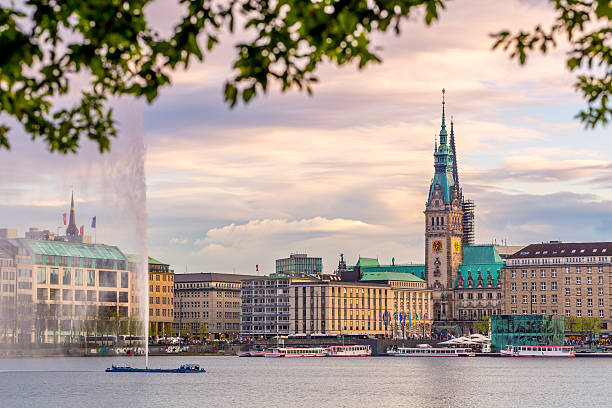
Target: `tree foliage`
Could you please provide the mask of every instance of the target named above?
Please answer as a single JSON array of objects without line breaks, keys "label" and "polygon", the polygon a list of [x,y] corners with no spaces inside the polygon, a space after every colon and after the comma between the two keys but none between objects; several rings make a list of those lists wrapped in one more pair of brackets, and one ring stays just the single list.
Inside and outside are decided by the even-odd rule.
[{"label": "tree foliage", "polygon": [[556,46],[559,39],[565,37],[570,46],[566,62],[569,71],[579,71],[574,87],[583,96],[588,106],[576,115],[587,128],[606,124],[612,120],[612,102],[610,98],[612,94],[612,8],[610,0],[550,0],[554,6],[557,14],[554,22],[550,28],[544,28],[538,24],[531,32],[521,30],[514,34],[506,30],[492,35],[496,40],[492,49],[500,47],[510,51],[510,58],[518,60],[521,65],[525,64],[529,53],[539,51],[544,54]]},{"label": "tree foliage", "polygon": [[[247,103],[277,83],[283,91],[298,89],[311,93],[317,67],[324,62],[340,65],[356,63],[359,68],[381,60],[371,42],[372,33],[392,31],[399,34],[401,23],[409,18],[419,19],[428,25],[437,20],[447,0],[178,0],[184,14],[170,35],[165,37],[156,32],[146,17],[145,9],[153,0],[25,0],[18,6],[0,7],[0,111],[18,121],[32,138],[44,138],[50,150],[64,153],[77,152],[81,139],[87,138],[97,143],[100,153],[109,150],[111,138],[117,136],[116,123],[108,101],[110,97],[129,96],[154,101],[162,87],[169,85],[172,71],[187,68],[193,59],[203,61],[219,42],[222,33],[235,31],[238,25],[248,33],[250,40],[236,45],[233,73],[224,85],[224,98],[233,107],[240,101]],[[496,46],[509,47],[515,45],[519,59],[524,63],[526,52],[543,42],[545,50],[564,27],[575,48],[569,68],[605,61],[607,70],[605,76],[587,75],[579,76],[579,86],[589,104],[587,111],[581,113],[582,120],[589,126],[607,122],[610,78],[609,65],[609,30],[602,29],[596,33],[579,35],[585,27],[584,16],[606,16],[605,1],[548,0],[568,15],[558,21],[575,21],[574,25],[556,25],[548,35],[538,28],[535,34],[523,33],[514,37],[508,32],[499,33]],[[9,148],[8,125],[0,125],[0,148]],[[71,107],[62,102],[62,97],[80,92],[79,100]]]},{"label": "tree foliage", "polygon": [[476,330],[481,334],[488,335],[489,331],[491,317],[489,316],[483,316],[477,321],[473,323],[473,328]]}]

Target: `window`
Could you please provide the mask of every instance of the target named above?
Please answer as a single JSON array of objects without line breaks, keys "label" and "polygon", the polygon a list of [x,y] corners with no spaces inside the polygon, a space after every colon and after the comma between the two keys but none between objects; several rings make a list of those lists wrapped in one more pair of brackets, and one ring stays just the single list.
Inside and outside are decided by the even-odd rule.
[{"label": "window", "polygon": [[582,289],[578,288],[576,290],[576,296],[581,296],[581,290]]},{"label": "window", "polygon": [[565,283],[566,285],[570,285],[571,283],[570,278],[568,277],[565,278]]},{"label": "window", "polygon": [[83,284],[83,270],[81,269],[75,269],[74,280],[74,284],[78,286],[82,286]]},{"label": "window", "polygon": [[587,273],[590,274],[592,273],[592,267],[589,266],[587,269]]},{"label": "window", "polygon": [[541,302],[542,304],[546,304],[546,295],[541,295]]},{"label": "window", "polygon": [[576,267],[576,274],[580,274],[581,272],[581,268],[580,267]]},{"label": "window", "polygon": [[527,277],[527,272],[526,270],[522,270],[522,277],[525,278]]},{"label": "window", "polygon": [[20,290],[21,289],[32,289],[32,282],[19,282],[18,286]]},{"label": "window", "polygon": [[541,290],[544,291],[546,290],[546,282],[541,282]]},{"label": "window", "polygon": [[599,317],[602,318],[604,317],[604,312],[603,310],[599,310]]},{"label": "window", "polygon": [[581,299],[576,299],[576,305],[577,307],[581,307],[582,305]]},{"label": "window", "polygon": [[66,268],[64,269],[63,270],[63,277],[62,281],[63,285],[70,285],[71,283],[71,270],[67,268]]},{"label": "window", "polygon": [[592,296],[592,288],[588,287],[590,288],[587,288],[587,294],[588,296]]},{"label": "window", "polygon": [[531,282],[531,290],[533,291],[537,290],[537,282]]},{"label": "window", "polygon": [[523,282],[522,285],[522,290],[525,291],[527,290],[527,282]]},{"label": "window", "polygon": [[576,277],[576,284],[579,285],[581,284],[581,277]]},{"label": "window", "polygon": [[108,270],[100,270],[99,273],[99,286],[102,287],[113,287],[113,288],[117,287],[117,272]]},{"label": "window", "polygon": [[41,284],[45,284],[46,282],[46,269],[43,267],[38,267],[37,270],[37,283]]},{"label": "window", "polygon": [[512,278],[516,278],[516,270],[512,270],[511,272],[511,276]]},{"label": "window", "polygon": [[511,302],[512,304],[516,304],[516,295],[512,295],[511,298]]},{"label": "window", "polygon": [[88,270],[87,281],[87,286],[95,286],[96,278],[95,270]]},{"label": "window", "polygon": [[552,281],[551,284],[551,290],[557,290],[557,281]]},{"label": "window", "polygon": [[598,288],[598,294],[599,296],[603,296],[603,288]]},{"label": "window", "polygon": [[591,298],[587,299],[587,306],[591,307],[592,305],[593,307],[593,302]]},{"label": "window", "polygon": [[593,277],[589,276],[587,278],[587,284],[590,284],[588,285],[592,284],[592,278]]},{"label": "window", "polygon": [[565,273],[568,274],[570,273],[570,268],[568,267],[565,268]]},{"label": "window", "polygon": [[603,284],[603,276],[599,276],[598,279],[598,284],[601,284],[599,285]]},{"label": "window", "polygon": [[570,316],[571,315],[570,310],[566,310],[565,313],[566,316]]},{"label": "window", "polygon": [[537,271],[535,270],[531,270],[531,276],[532,278],[536,278],[537,274]]},{"label": "window", "polygon": [[531,298],[531,302],[532,304],[536,304],[537,302],[537,295],[532,295]]},{"label": "window", "polygon": [[513,282],[511,285],[511,289],[512,291],[516,291],[516,283]]},{"label": "window", "polygon": [[571,291],[570,288],[565,288],[565,294],[566,296],[570,296],[571,295]]},{"label": "window", "polygon": [[557,274],[556,269],[552,269],[551,271],[551,275],[553,278],[557,277]]},{"label": "window", "polygon": [[546,271],[547,270],[543,269],[541,271],[541,276],[542,278],[546,277]]},{"label": "window", "polygon": [[40,300],[47,300],[48,298],[48,290],[45,288],[37,288],[37,299]]},{"label": "window", "polygon": [[129,286],[129,277],[128,272],[121,272],[121,288],[128,288]]},{"label": "window", "polygon": [[570,305],[571,307],[571,303],[570,299],[566,299],[565,304],[565,305],[569,307]]},{"label": "window", "polygon": [[50,284],[59,284],[59,269],[55,268],[51,268],[50,271]]},{"label": "window", "polygon": [[528,297],[527,295],[523,295],[522,298],[522,302],[523,304],[527,304],[528,302]]},{"label": "window", "polygon": [[582,315],[581,310],[577,310],[576,316],[578,317],[582,317]]},{"label": "window", "polygon": [[556,304],[557,302],[557,295],[555,294],[553,295],[551,295],[551,303]]}]

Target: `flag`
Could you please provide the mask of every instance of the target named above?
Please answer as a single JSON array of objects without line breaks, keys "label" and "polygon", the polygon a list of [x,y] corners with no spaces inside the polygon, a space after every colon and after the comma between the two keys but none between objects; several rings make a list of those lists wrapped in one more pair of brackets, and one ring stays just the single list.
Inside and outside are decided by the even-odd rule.
[{"label": "flag", "polygon": [[408,317],[408,327],[410,328],[412,324],[411,319],[412,321],[412,317],[411,312],[409,312]]},{"label": "flag", "polygon": [[65,213],[62,214],[63,218],[63,224],[66,225],[66,220],[67,214]]},{"label": "flag", "polygon": [[91,224],[91,228],[95,228],[94,229],[96,228],[96,223],[97,219],[96,218],[98,217],[94,216],[92,219]]},{"label": "flag", "polygon": [[83,236],[84,236],[84,228],[83,224],[80,228],[80,235]]},{"label": "flag", "polygon": [[258,272],[258,263],[256,266],[256,272]]}]

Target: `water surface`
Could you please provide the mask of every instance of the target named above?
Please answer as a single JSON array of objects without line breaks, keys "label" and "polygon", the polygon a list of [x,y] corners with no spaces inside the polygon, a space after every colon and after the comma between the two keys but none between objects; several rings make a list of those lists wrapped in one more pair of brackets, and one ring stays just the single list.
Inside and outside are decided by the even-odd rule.
[{"label": "water surface", "polygon": [[387,357],[278,359],[223,357],[151,357],[150,367],[174,367],[187,362],[198,363],[208,371],[202,374],[163,374],[105,373],[104,369],[114,363],[127,362],[133,366],[144,366],[143,358],[70,358],[0,359],[0,407],[56,407],[69,408],[120,407],[352,407],[474,407],[478,406],[519,407],[611,406],[612,400],[612,359],[583,358],[567,359],[437,358],[391,358]]}]

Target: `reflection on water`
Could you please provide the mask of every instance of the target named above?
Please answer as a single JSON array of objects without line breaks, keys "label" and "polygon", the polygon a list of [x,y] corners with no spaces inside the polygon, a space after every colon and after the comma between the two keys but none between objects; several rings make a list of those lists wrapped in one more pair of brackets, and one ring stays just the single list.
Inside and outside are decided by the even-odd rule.
[{"label": "reflection on water", "polygon": [[3,407],[52,406],[78,408],[126,406],[131,407],[226,407],[230,406],[245,407],[397,407],[423,406],[432,407],[517,406],[528,407],[607,406],[612,398],[612,388],[608,383],[612,370],[612,359],[512,359],[490,358],[455,359],[431,358],[405,359],[383,358],[328,359],[324,358],[298,359],[251,359],[231,357],[152,357],[150,367],[174,367],[187,362],[198,363],[208,371],[203,374],[141,374],[103,373],[104,369],[113,363],[128,362],[133,366],[145,365],[142,358],[76,358],[14,359],[0,360],[0,393]]}]

